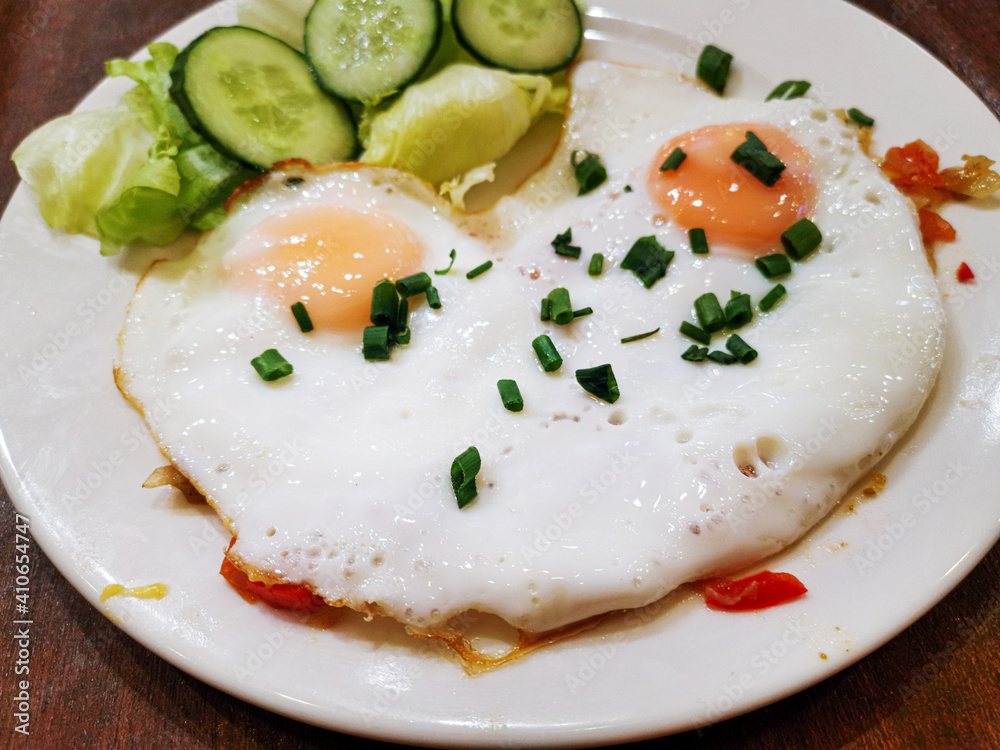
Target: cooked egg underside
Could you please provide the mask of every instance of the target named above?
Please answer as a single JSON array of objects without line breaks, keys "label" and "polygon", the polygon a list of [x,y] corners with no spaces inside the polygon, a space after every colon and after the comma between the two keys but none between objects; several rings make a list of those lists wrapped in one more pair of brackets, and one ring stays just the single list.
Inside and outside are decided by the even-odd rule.
[{"label": "cooked egg underside", "polygon": [[[492,250],[404,175],[362,167],[274,174],[240,200],[227,222],[204,239],[189,259],[156,265],[138,287],[122,334],[117,379],[170,459],[203,492],[238,538],[231,554],[249,569],[310,587],[331,602],[383,612],[422,632],[442,631],[450,617],[470,609],[496,614],[523,631],[545,631],[607,611],[647,605],[686,581],[736,570],[786,547],[814,525],[911,424],[934,380],[941,354],[941,306],[908,204],[860,153],[840,124],[804,101],[761,104],[719,100],[674,75],[585,62],[575,71],[573,105],[563,142],[548,167],[494,213],[501,230]],[[751,294],[755,304],[771,286],[746,257],[720,246],[699,258],[643,187],[653,153],[672,137],[705,124],[758,121],[782,126],[810,151],[817,191],[814,219],[825,235],[822,249],[793,269],[785,302],[738,332],[761,355],[749,366],[686,363],[678,356],[691,343],[675,332],[699,295],[712,290],[724,303],[732,289]],[[320,196],[392,213],[425,239],[425,270],[445,268],[452,247],[459,257],[451,274],[434,277],[444,308],[431,311],[422,298],[412,300],[412,343],[395,349],[389,362],[365,363],[358,331],[301,333],[285,305],[227,280],[223,259],[263,217],[320,201]],[[635,238],[651,233],[677,254],[666,277],[648,291],[619,264]],[[449,481],[451,461],[470,444],[483,456],[476,502],[460,511]],[[600,152],[611,177],[598,191],[577,199],[569,153],[579,148]],[[556,286],[568,287],[575,308],[590,306],[595,312],[564,327],[539,321],[538,301]],[[585,393],[574,379],[574,370],[612,364],[622,395],[613,406]],[[274,347],[296,368],[292,376],[265,384],[249,365],[252,358]],[[530,341],[548,333],[565,361],[559,372],[542,372]],[[515,378],[525,399],[522,413],[504,411],[495,384],[501,378]],[[584,254],[580,261],[557,257],[548,242],[569,225]],[[601,278],[587,276],[587,258],[599,250],[608,258]],[[491,256],[494,268],[471,282],[464,274]],[[623,346],[619,339],[658,327],[659,335]],[[711,348],[725,348],[721,332]]]}]

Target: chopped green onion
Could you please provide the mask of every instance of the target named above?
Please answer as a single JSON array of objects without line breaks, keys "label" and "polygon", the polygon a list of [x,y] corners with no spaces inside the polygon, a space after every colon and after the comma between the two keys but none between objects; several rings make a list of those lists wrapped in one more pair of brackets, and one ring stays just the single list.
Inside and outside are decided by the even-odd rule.
[{"label": "chopped green onion", "polygon": [[304,304],[300,301],[291,305],[291,311],[303,333],[310,332],[315,328]]},{"label": "chopped green onion", "polygon": [[573,319],[573,311],[569,293],[567,289],[561,287],[553,290],[549,293],[548,297],[550,304],[551,319],[558,325],[564,325],[570,323]]},{"label": "chopped green onion", "polygon": [[634,191],[630,185],[625,185],[623,189],[623,193],[630,193]]},{"label": "chopped green onion", "polygon": [[727,349],[743,364],[747,364],[753,361],[758,355],[757,351],[748,345],[740,336],[733,334],[727,340],[725,344]]},{"label": "chopped green onion", "polygon": [[822,241],[822,235],[818,227],[808,219],[801,219],[793,225],[781,235],[781,241],[787,253],[793,260],[800,261],[819,247]]},{"label": "chopped green onion", "polygon": [[581,309],[573,311],[573,317],[574,319],[587,316],[593,314],[593,309],[590,307],[586,307]]},{"label": "chopped green onion", "polygon": [[549,336],[543,334],[539,336],[532,341],[532,347],[536,354],[545,372],[552,372],[558,370],[561,366],[563,361],[555,347]]},{"label": "chopped green onion", "polygon": [[547,296],[541,300],[540,307],[540,321],[545,322],[552,320],[552,306],[551,299]]},{"label": "chopped green onion", "polygon": [[709,247],[704,229],[700,228],[690,229],[688,235],[692,253],[697,254],[705,254],[709,253]]},{"label": "chopped green onion", "polygon": [[718,299],[714,293],[705,293],[695,300],[694,307],[700,326],[706,333],[710,334],[723,328],[726,323],[726,318]]},{"label": "chopped green onion", "polygon": [[363,355],[365,360],[374,361],[389,360],[390,345],[389,326],[369,326],[364,329],[363,334]]},{"label": "chopped green onion", "polygon": [[780,84],[767,96],[765,101],[769,101],[773,99],[789,100],[791,99],[800,98],[806,94],[811,85],[808,81],[799,81],[789,80]]},{"label": "chopped green onion", "polygon": [[708,347],[700,347],[696,344],[691,346],[681,354],[681,358],[686,361],[695,362],[700,362],[705,360],[708,355]]},{"label": "chopped green onion", "polygon": [[551,301],[548,296],[541,300],[540,309],[540,321],[546,322],[552,319],[551,308]]},{"label": "chopped green onion", "polygon": [[425,296],[429,306],[432,309],[440,309],[442,306],[438,290],[433,286],[429,286],[425,292]]},{"label": "chopped green onion", "polygon": [[602,274],[604,262],[604,258],[603,254],[598,252],[593,254],[589,263],[588,272],[589,276],[594,277],[598,277]]},{"label": "chopped green onion", "polygon": [[446,269],[438,270],[434,270],[434,275],[445,275],[449,273],[453,266],[457,255],[456,249],[452,249],[449,254],[450,262]]},{"label": "chopped green onion", "polygon": [[791,272],[791,264],[787,256],[779,253],[766,256],[759,258],[755,261],[755,267],[763,274],[765,278],[770,279],[787,274]]},{"label": "chopped green onion", "polygon": [[522,395],[516,382],[511,379],[500,379],[497,384],[504,408],[513,412],[519,412],[523,410],[524,404]]},{"label": "chopped green onion", "polygon": [[610,364],[605,364],[594,367],[576,370],[575,375],[577,381],[585,391],[609,403],[614,403],[620,396],[619,388]]},{"label": "chopped green onion", "polygon": [[251,360],[251,364],[263,381],[270,382],[288,376],[293,372],[293,368],[276,349],[269,349],[264,351],[261,355]]},{"label": "chopped green onion", "polygon": [[429,275],[423,271],[418,273],[395,281],[395,288],[401,297],[406,298],[423,293],[432,285],[432,281]]},{"label": "chopped green onion", "polygon": [[459,509],[463,509],[471,503],[477,496],[477,490],[475,480],[477,475],[481,468],[481,457],[477,448],[471,446],[454,459],[451,468],[451,481]]},{"label": "chopped green onion", "polygon": [[725,306],[726,326],[731,329],[737,329],[749,323],[753,316],[750,295],[733,292],[733,295]]},{"label": "chopped green onion", "polygon": [[778,284],[773,288],[760,300],[759,305],[760,310],[764,312],[768,312],[778,304],[786,294],[786,290],[783,285]]},{"label": "chopped green onion", "polygon": [[493,267],[493,261],[490,260],[473,269],[466,274],[467,279],[471,280],[481,275]]},{"label": "chopped green onion", "polygon": [[708,359],[723,365],[732,365],[739,361],[735,356],[727,352],[718,350],[716,351],[711,351],[707,356]]},{"label": "chopped green onion", "polygon": [[751,131],[746,131],[746,140],[735,149],[730,158],[766,186],[771,187],[777,182],[785,168],[784,164],[774,155],[769,152],[765,144]]},{"label": "chopped green onion", "polygon": [[667,269],[676,253],[667,250],[656,240],[655,236],[650,235],[638,239],[627,253],[621,264],[622,269],[632,271],[642,282],[645,288],[650,289],[656,281],[666,275]]},{"label": "chopped green onion", "polygon": [[390,333],[399,333],[408,331],[409,308],[408,299],[405,298],[400,301],[398,308],[397,317],[394,325],[390,327]]},{"label": "chopped green onion", "polygon": [[847,114],[852,121],[862,126],[870,127],[874,124],[875,120],[856,108],[851,108],[847,110]]},{"label": "chopped green onion", "polygon": [[572,231],[569,227],[565,232],[557,235],[551,243],[557,255],[578,259],[582,253],[581,248],[572,245]]},{"label": "chopped green onion", "polygon": [[[579,187],[578,195],[582,196],[592,191],[607,180],[607,172],[597,155],[582,151],[574,151],[571,156],[571,163],[575,171],[575,177]],[[582,159],[577,157],[582,154]]]},{"label": "chopped green onion", "polygon": [[620,343],[626,344],[642,340],[655,335],[660,331],[659,327],[655,329],[647,332],[626,337],[621,339]]},{"label": "chopped green onion", "polygon": [[696,76],[719,94],[723,93],[727,80],[731,63],[733,59],[732,55],[710,44],[705,46],[697,61]]},{"label": "chopped green onion", "polygon": [[659,172],[668,171],[676,171],[685,160],[687,155],[680,147],[676,147],[669,155],[659,167]]},{"label": "chopped green onion", "polygon": [[408,328],[390,333],[390,338],[393,343],[401,345],[406,345],[410,343],[412,333],[411,329]]},{"label": "chopped green onion", "polygon": [[712,336],[707,332],[687,321],[683,321],[680,326],[680,333],[685,336],[704,345],[709,345]]},{"label": "chopped green onion", "polygon": [[399,301],[395,286],[387,278],[376,283],[373,290],[370,320],[374,326],[387,326],[394,325],[397,318]]}]

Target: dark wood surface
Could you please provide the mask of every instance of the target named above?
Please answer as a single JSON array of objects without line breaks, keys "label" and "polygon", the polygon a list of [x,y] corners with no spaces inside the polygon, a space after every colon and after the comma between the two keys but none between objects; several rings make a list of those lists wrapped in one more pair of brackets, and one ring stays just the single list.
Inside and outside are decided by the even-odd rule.
[{"label": "dark wood surface", "polygon": [[[13,733],[14,663],[11,584],[5,583],[0,661],[0,747],[63,748],[373,748],[390,746],[322,730],[262,711],[205,685],[149,653],[84,601],[36,548],[31,581],[33,617],[31,737]],[[808,690],[753,713],[670,739],[665,746],[681,748],[1000,748],[1000,546],[937,607],[894,640],[854,666]],[[101,0],[0,0],[0,205],[5,205],[18,181],[8,156],[23,137],[43,122],[68,110],[103,77],[103,60],[128,55],[205,4],[204,0]],[[866,0],[857,3],[918,41],[974,89],[994,113],[1000,113],[1000,4],[995,0],[956,0],[950,3],[921,0]],[[0,529],[13,528],[13,511],[5,491],[0,506]],[[13,555],[9,544],[0,557],[5,580],[13,580]]]}]

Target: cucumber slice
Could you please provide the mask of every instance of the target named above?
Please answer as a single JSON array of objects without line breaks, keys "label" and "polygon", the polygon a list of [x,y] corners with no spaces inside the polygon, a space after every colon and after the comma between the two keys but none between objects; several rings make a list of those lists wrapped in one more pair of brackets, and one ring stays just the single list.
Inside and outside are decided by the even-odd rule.
[{"label": "cucumber slice", "polygon": [[451,18],[457,39],[473,57],[485,65],[502,68],[512,72],[542,74],[554,73],[564,68],[574,59],[582,43],[583,31],[579,10],[572,0],[453,0]]},{"label": "cucumber slice", "polygon": [[432,58],[440,43],[442,26],[442,10],[439,0],[316,0],[306,20],[304,42],[306,56],[320,84],[330,92],[346,99],[367,103],[373,103],[400,90],[420,75]]},{"label": "cucumber slice", "polygon": [[276,163],[291,158],[300,158],[317,165],[347,160],[357,153],[356,127],[350,111],[344,103],[331,97],[317,85],[304,58],[285,43],[257,30],[235,26],[211,29],[191,43],[177,58],[171,72],[171,95],[194,128],[222,153],[257,169],[266,170]]}]

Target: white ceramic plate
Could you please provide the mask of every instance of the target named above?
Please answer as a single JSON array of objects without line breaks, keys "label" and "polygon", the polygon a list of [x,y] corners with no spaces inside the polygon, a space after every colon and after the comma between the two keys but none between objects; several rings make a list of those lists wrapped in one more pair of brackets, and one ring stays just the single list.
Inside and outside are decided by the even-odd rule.
[{"label": "white ceramic plate", "polygon": [[[994,292],[1000,264],[993,250],[1000,227],[998,203],[951,205],[944,214],[958,229],[959,241],[939,249],[940,283],[948,301],[947,358],[938,385],[914,430],[880,467],[889,479],[887,492],[850,513],[842,509],[767,567],[795,573],[811,588],[807,597],[771,611],[737,615],[708,611],[697,597],[676,595],[643,611],[638,627],[617,622],[534,654],[494,673],[470,679],[434,646],[411,640],[393,623],[365,624],[350,615],[332,630],[309,628],[295,615],[246,605],[217,574],[226,535],[211,513],[176,498],[170,490],[140,490],[141,481],[163,461],[136,414],[119,396],[110,377],[117,333],[137,275],[153,255],[103,259],[89,240],[51,233],[43,224],[29,190],[20,187],[0,224],[2,479],[44,551],[74,586],[145,646],[194,676],[257,705],[318,725],[377,738],[433,745],[509,747],[593,745],[682,731],[772,702],[839,671],[898,633],[952,589],[987,552],[1000,533],[997,457],[1000,429],[1000,296]],[[726,95],[760,99],[780,80],[806,78],[829,106],[856,106],[878,118],[876,150],[921,137],[937,148],[945,164],[958,163],[962,153],[1000,155],[1000,125],[978,99],[935,60],[890,28],[838,0],[676,2],[607,0],[589,8],[588,55],[691,72],[703,43],[712,42],[736,54],[735,74]],[[232,23],[232,3],[219,3],[170,31],[163,38],[182,47],[207,27]],[[165,582],[171,593],[162,600],[97,599],[107,583],[138,585]],[[91,109],[114,102],[128,84],[106,81],[80,105]],[[957,285],[952,271],[964,259],[978,274],[973,285]]]}]

